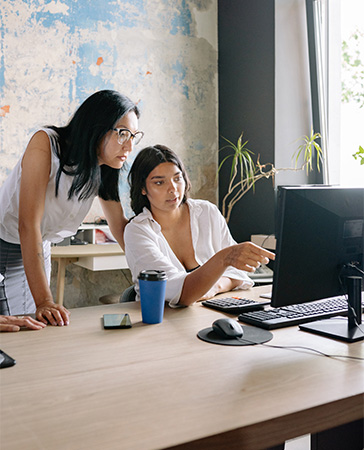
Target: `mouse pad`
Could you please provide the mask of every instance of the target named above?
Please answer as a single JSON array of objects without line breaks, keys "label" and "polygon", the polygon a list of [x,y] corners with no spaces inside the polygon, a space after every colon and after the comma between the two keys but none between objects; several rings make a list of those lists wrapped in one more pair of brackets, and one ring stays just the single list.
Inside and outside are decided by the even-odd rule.
[{"label": "mouse pad", "polygon": [[269,341],[273,338],[273,334],[267,330],[249,326],[241,326],[244,333],[242,337],[237,339],[225,339],[213,331],[212,327],[201,330],[197,333],[198,338],[204,341],[211,343],[220,345],[237,346],[242,346],[259,344],[264,343]]}]

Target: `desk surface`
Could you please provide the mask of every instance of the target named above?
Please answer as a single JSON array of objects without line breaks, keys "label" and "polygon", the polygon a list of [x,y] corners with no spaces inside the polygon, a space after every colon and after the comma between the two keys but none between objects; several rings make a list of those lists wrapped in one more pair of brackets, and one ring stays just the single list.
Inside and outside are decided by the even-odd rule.
[{"label": "desk surface", "polygon": [[79,245],[57,246],[53,246],[51,249],[51,254],[53,259],[62,258],[87,257],[90,256],[101,256],[120,255],[124,253],[119,244],[88,244],[84,245]]},{"label": "desk surface", "polygon": [[[364,363],[359,361],[327,358],[305,350],[289,350],[261,346],[235,347],[212,345],[196,338],[198,330],[208,327],[223,314],[196,304],[188,308],[174,309],[166,308],[164,322],[157,325],[142,324],[139,303],[131,303],[71,309],[71,324],[65,328],[49,327],[40,331],[26,331],[0,334],[0,348],[18,361],[15,366],[0,371],[1,393],[0,430],[2,448],[9,450],[28,449],[109,449],[159,449],[171,447],[194,449],[254,449],[266,447],[309,432],[316,432],[363,417]],[[347,344],[299,331],[298,326],[273,331],[274,337],[270,344],[306,346],[331,354],[364,356],[363,343]],[[103,313],[129,312],[134,328],[122,330],[103,330],[101,317]],[[259,292],[266,291],[268,287],[259,287],[244,294],[256,299]]]}]

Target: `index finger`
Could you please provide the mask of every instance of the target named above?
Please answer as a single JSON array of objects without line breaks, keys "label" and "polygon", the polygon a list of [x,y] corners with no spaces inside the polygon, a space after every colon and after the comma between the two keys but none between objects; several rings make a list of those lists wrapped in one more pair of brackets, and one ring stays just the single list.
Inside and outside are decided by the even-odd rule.
[{"label": "index finger", "polygon": [[275,253],[272,252],[262,248],[262,255],[272,260],[275,260]]},{"label": "index finger", "polygon": [[276,259],[275,258],[275,253],[274,253],[259,246],[253,243],[251,243],[255,251],[256,252],[260,254],[260,255],[268,258],[272,260]]}]

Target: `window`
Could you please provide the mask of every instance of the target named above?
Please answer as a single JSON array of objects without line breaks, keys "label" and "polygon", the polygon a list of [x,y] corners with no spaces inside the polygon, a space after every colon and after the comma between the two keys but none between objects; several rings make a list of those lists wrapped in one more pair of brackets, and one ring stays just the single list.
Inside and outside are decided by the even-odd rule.
[{"label": "window", "polygon": [[347,186],[364,186],[364,166],[360,164],[361,158],[354,159],[353,155],[359,151],[359,146],[364,147],[364,134],[363,130],[364,116],[364,27],[361,20],[364,15],[364,2],[360,0],[306,0],[308,26],[313,125],[315,130],[320,132],[322,136],[322,148],[327,151],[327,155],[324,173],[324,183],[339,184]]},{"label": "window", "polygon": [[364,148],[364,24],[363,20],[364,14],[364,4],[363,0],[341,0],[341,82],[342,86],[341,97],[341,162],[340,183],[344,185],[357,186],[364,187],[364,165],[360,165],[360,157],[356,161],[352,155],[358,151],[360,146]]}]

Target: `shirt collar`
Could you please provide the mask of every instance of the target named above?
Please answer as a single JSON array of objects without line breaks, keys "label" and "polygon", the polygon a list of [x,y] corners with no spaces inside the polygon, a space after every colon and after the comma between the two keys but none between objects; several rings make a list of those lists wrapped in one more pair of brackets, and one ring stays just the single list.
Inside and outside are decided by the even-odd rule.
[{"label": "shirt collar", "polygon": [[[144,207],[142,212],[133,218],[132,220],[136,222],[137,223],[141,223],[145,221],[150,221],[157,225],[160,229],[160,225],[155,220],[152,215],[151,211],[146,207]],[[198,201],[193,200],[188,198],[187,201],[190,210],[190,214],[196,217],[200,216],[202,212],[202,208]]]},{"label": "shirt collar", "polygon": [[146,207],[144,207],[142,212],[136,216],[132,219],[135,223],[138,223],[149,222],[151,226],[156,230],[154,231],[160,231],[161,229],[160,225],[155,220],[152,215],[151,211]]},{"label": "shirt collar", "polygon": [[149,209],[145,207],[144,207],[141,213],[140,213],[132,219],[134,221],[138,223],[140,223],[148,219],[154,221],[153,217]]},{"label": "shirt collar", "polygon": [[189,205],[190,214],[194,216],[199,217],[203,211],[199,201],[188,198],[187,201],[188,207]]}]

